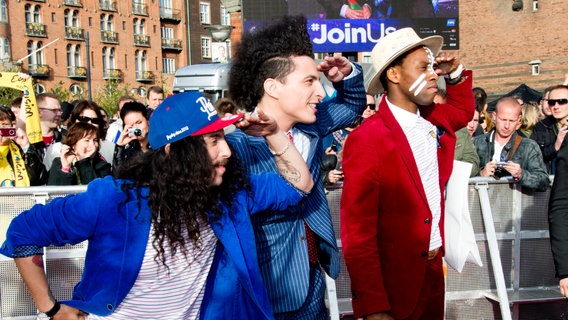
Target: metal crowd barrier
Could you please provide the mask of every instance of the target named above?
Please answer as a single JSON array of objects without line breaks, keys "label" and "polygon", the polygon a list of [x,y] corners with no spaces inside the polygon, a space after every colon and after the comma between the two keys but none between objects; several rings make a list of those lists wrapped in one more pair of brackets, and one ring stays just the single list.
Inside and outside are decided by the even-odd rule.
[{"label": "metal crowd barrier", "polygon": [[[461,274],[448,268],[446,283],[446,319],[452,320],[489,319],[560,319],[566,310],[566,302],[559,292],[550,249],[547,216],[548,192],[528,192],[504,178],[498,181],[491,178],[471,178],[469,185],[468,198],[471,217],[476,239],[484,267],[467,263]],[[46,270],[52,291],[56,299],[63,300],[69,298],[76,283],[80,280],[86,248],[85,242],[77,245],[60,248],[51,247],[46,249]],[[0,255],[0,319],[35,319],[36,308],[12,260]],[[36,203],[45,203],[56,197],[84,191],[86,186],[59,187],[44,187],[16,188],[0,188],[0,242],[4,240],[7,227],[13,217]],[[349,275],[342,259],[341,264],[342,270],[337,281],[328,281],[328,305],[332,319],[351,318],[352,313]],[[339,233],[339,207],[342,188],[330,189],[327,195],[341,254],[341,243]]]},{"label": "metal crowd barrier", "polygon": [[[490,319],[564,319],[566,310],[566,300],[560,295],[550,248],[547,213],[550,188],[545,192],[532,192],[524,190],[505,177],[498,181],[492,178],[475,177],[470,179],[468,194],[469,209],[477,244],[483,264],[483,268],[467,262],[461,273],[448,267],[446,281],[446,319],[453,320]],[[351,318],[352,313],[349,275],[342,259],[341,272],[335,284],[339,312],[331,318]],[[327,198],[329,203],[339,248],[341,253],[341,244],[339,232],[339,207],[342,188],[328,190]],[[336,304],[331,300],[330,305]]]}]

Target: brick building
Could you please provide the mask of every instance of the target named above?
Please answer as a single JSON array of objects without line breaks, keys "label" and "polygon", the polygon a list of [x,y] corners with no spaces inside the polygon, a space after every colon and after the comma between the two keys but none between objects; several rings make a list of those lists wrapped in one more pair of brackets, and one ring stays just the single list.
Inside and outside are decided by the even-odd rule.
[{"label": "brick building", "polygon": [[115,79],[135,92],[144,95],[144,89],[152,85],[160,85],[170,92],[174,73],[177,68],[193,63],[211,62],[212,58],[211,47],[213,41],[206,26],[230,23],[229,16],[219,0],[206,1],[192,0],[130,0],[126,1],[104,0],[1,0],[0,27],[0,59],[7,65],[16,63],[20,58],[22,70],[30,74],[36,81],[36,92],[49,91],[57,85],[74,92],[82,91],[85,98],[88,85],[87,76],[89,70],[91,78],[91,87],[93,92],[102,86],[106,80]]}]

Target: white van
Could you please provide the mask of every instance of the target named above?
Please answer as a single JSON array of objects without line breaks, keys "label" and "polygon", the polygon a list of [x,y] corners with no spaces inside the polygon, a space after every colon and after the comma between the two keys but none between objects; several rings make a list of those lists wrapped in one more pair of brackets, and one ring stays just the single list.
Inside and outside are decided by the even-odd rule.
[{"label": "white van", "polygon": [[175,72],[173,87],[173,94],[188,91],[198,91],[202,93],[214,103],[217,100],[229,96],[228,91],[228,79],[230,67],[230,63],[209,63],[205,64],[196,64],[183,67],[179,69]]}]

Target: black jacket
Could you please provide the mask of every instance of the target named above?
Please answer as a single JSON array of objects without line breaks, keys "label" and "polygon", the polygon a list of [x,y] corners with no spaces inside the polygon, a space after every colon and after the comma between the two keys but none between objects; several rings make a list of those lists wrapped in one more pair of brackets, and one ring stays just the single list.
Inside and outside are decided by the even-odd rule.
[{"label": "black jacket", "polygon": [[[549,116],[536,124],[530,137],[532,140],[536,141],[540,148],[543,156],[543,158],[549,174],[554,174],[555,170],[555,159],[557,155],[557,151],[554,147],[557,137],[558,131],[555,118],[553,116]],[[562,145],[565,145],[565,141],[564,141]]]},{"label": "black jacket", "polygon": [[104,177],[112,174],[111,165],[102,158],[98,152],[93,157],[84,159],[75,163],[71,169],[71,172],[65,172],[61,170],[61,157],[54,158],[49,174],[49,178],[48,185],[86,185],[94,179]]},{"label": "black jacket", "polygon": [[568,186],[568,148],[565,144],[558,152],[556,160],[556,173],[550,196],[548,209],[551,247],[555,264],[557,277],[562,278],[568,277]]}]

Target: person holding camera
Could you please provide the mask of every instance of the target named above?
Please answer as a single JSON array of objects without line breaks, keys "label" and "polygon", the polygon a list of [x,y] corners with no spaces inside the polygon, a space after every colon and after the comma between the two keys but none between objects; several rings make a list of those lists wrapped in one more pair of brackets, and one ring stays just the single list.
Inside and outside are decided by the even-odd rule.
[{"label": "person holding camera", "polygon": [[30,143],[24,130],[14,127],[16,120],[14,113],[8,108],[4,106],[0,106],[0,187],[22,187],[42,185],[46,183],[48,175],[39,153]]},{"label": "person holding camera", "polygon": [[124,124],[123,129],[116,143],[113,158],[113,171],[116,175],[118,169],[127,161],[137,154],[144,153],[151,149],[148,138],[149,118],[149,114],[146,107],[142,104],[138,102],[126,102],[120,112],[120,117]]},{"label": "person holding camera", "polygon": [[498,179],[505,176],[512,176],[514,181],[518,182],[526,189],[538,191],[545,191],[550,183],[540,148],[536,142],[530,139],[521,137],[517,132],[517,128],[521,120],[521,104],[513,97],[504,97],[499,100],[492,115],[492,120],[495,125],[494,129],[483,135],[475,137],[473,141],[480,159],[481,168],[479,175],[486,177],[492,176]]},{"label": "person holding camera", "polygon": [[95,126],[87,122],[75,122],[69,127],[62,144],[60,157],[55,158],[49,171],[49,178],[48,185],[84,185],[89,184],[93,179],[104,177],[112,174],[111,165],[103,158],[99,152],[100,148],[100,140],[99,129]]}]

